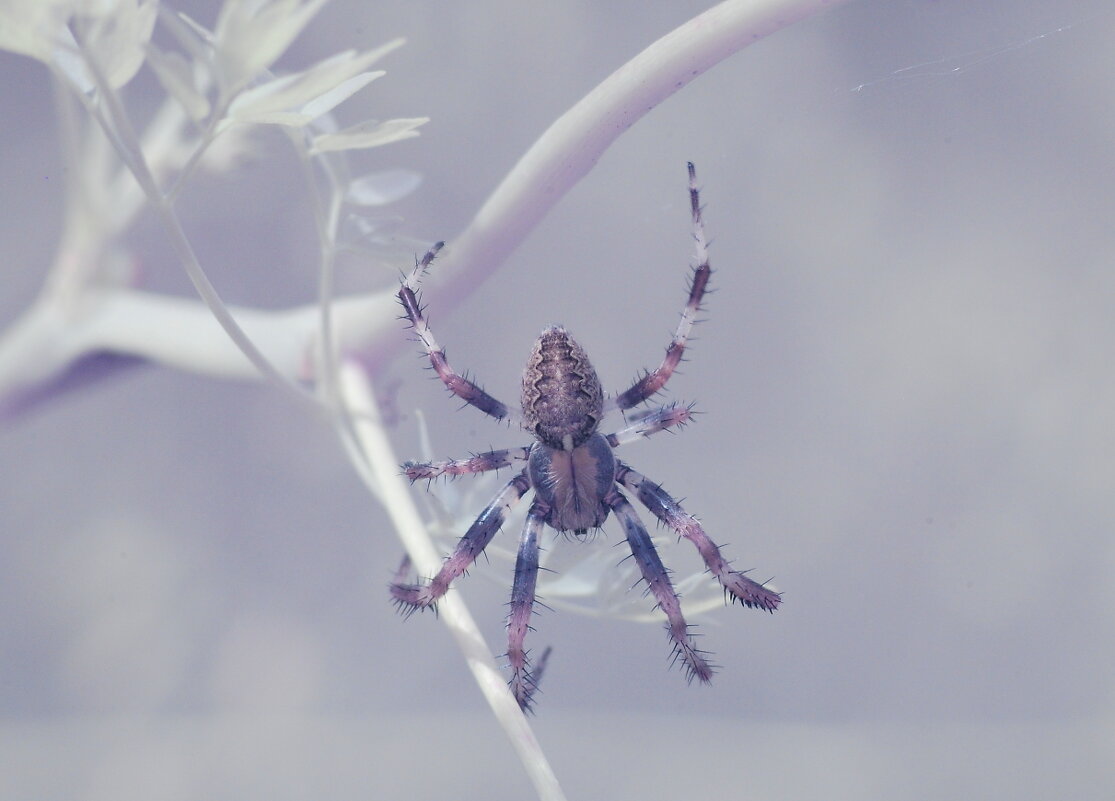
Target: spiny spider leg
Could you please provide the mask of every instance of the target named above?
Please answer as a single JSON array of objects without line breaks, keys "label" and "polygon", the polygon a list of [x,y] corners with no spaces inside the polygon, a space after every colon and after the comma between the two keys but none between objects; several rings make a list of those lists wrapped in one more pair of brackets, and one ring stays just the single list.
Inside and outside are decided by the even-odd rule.
[{"label": "spiny spider leg", "polygon": [[532,673],[524,643],[527,632],[531,629],[530,620],[535,602],[536,581],[539,568],[539,539],[544,527],[544,520],[549,509],[543,504],[536,500],[529,510],[520,540],[510,604],[508,623],[508,646],[507,657],[513,674],[509,684],[514,697],[524,711],[530,711],[532,696],[538,686],[538,678]]},{"label": "spiny spider leg", "polygon": [[738,571],[732,570],[715,543],[710,539],[697,519],[688,513],[660,486],[620,461],[615,479],[635,495],[645,507],[663,523],[694,544],[709,570],[718,580],[733,600],[737,600],[745,606],[773,612],[781,602],[780,594],[747,577]]},{"label": "spiny spider leg", "polygon": [[651,593],[668,619],[666,629],[673,645],[674,660],[681,659],[685,666],[688,680],[696,678],[705,683],[710,682],[714,668],[705,658],[705,652],[696,647],[681,609],[680,602],[648,532],[632,506],[614,486],[603,501],[613,510],[623,527],[633,556]]},{"label": "spiny spider leg", "polygon": [[517,461],[526,461],[529,455],[530,447],[522,447],[474,454],[466,459],[429,462],[424,463],[408,461],[402,465],[405,474],[411,482],[423,479],[430,480],[444,475],[455,476],[485,472],[507,467]]},{"label": "spiny spider leg", "polygon": [[703,225],[694,165],[688,163],[689,189],[694,238],[696,246],[698,264],[694,271],[690,285],[689,296],[673,339],[660,366],[638,380],[628,389],[611,400],[606,408],[624,410],[639,405],[655,395],[667,382],[682,359],[688,338],[699,311],[711,273],[708,254],[708,247]]},{"label": "spiny spider leg", "polygon": [[427,583],[406,583],[398,582],[391,584],[391,593],[397,605],[408,614],[436,605],[437,601],[447,592],[452,582],[467,570],[483,551],[500,528],[510,511],[530,488],[529,481],[524,470],[508,482],[485,508],[458,542],[453,554],[447,558],[437,575]]},{"label": "spiny spider leg", "polygon": [[676,427],[680,428],[692,420],[693,416],[692,405],[671,404],[651,411],[641,416],[637,422],[615,433],[607,435],[608,443],[614,448],[648,437],[661,431]]},{"label": "spiny spider leg", "polygon": [[474,382],[456,372],[450,367],[444,351],[435,339],[424,315],[418,292],[420,280],[445,243],[437,242],[418,262],[403,282],[398,293],[399,300],[405,310],[406,316],[425,350],[435,371],[451,393],[483,412],[499,420],[507,418],[510,413],[507,406],[487,393]]},{"label": "spiny spider leg", "polygon": [[[443,246],[439,243],[418,261],[397,292],[405,315],[438,376],[452,394],[496,419],[517,421],[535,438],[531,446],[475,454],[466,459],[405,463],[402,468],[411,481],[492,471],[526,462],[525,468],[507,483],[471,525],[432,579],[411,580],[409,565],[404,561],[390,588],[397,605],[406,614],[435,605],[487,547],[515,505],[531,490],[535,492],[521,536],[507,622],[510,688],[522,710],[531,709],[549,650],[532,661],[524,645],[535,608],[541,532],[547,527],[581,540],[588,531],[599,529],[612,513],[621,522],[631,554],[657,608],[665,614],[674,662],[682,662],[689,678],[709,682],[715,669],[707,653],[698,648],[670,576],[633,504],[637,500],[680,536],[691,541],[727,593],[745,605],[774,611],[782,596],[732,569],[698,522],[659,486],[615,458],[615,448],[658,433],[679,428],[693,420],[693,407],[675,403],[657,408],[647,402],[666,385],[681,363],[709,287],[711,269],[694,166],[687,165],[691,216],[697,258],[680,320],[661,364],[606,401],[598,376],[583,348],[560,326],[548,326],[536,340],[522,377],[521,412],[513,411],[449,366],[446,355],[432,334],[418,295],[420,281]],[[599,429],[604,413],[613,409],[626,414],[622,429],[608,435]]]}]

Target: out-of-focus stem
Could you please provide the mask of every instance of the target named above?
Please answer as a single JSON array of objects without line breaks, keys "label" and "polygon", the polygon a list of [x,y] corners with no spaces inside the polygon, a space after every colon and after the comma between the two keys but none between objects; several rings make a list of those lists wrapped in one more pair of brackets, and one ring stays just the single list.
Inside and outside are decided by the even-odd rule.
[{"label": "out-of-focus stem", "polygon": [[170,244],[198,293],[227,335],[256,369],[261,374],[300,399],[313,403],[313,399],[269,362],[232,316],[201,266],[170,202],[160,189],[147,161],[138,137],[118,95],[110,85],[79,32],[75,32],[75,38],[79,45],[87,67],[96,84],[108,116],[107,120],[88,99],[91,114],[100,121],[106,133],[118,147],[119,154],[135,178],[162,223]]},{"label": "out-of-focus stem", "polygon": [[[407,484],[398,470],[398,461],[382,424],[372,388],[363,368],[351,362],[340,364],[339,379],[340,395],[352,414],[357,442],[373,475],[377,491],[414,566],[423,575],[433,575],[441,565],[441,557],[415,507]],[[458,593],[449,593],[439,603],[439,618],[450,630],[481,690],[516,751],[540,798],[544,801],[564,801],[565,796],[527,720],[511,694],[492,656],[463,600]]]}]

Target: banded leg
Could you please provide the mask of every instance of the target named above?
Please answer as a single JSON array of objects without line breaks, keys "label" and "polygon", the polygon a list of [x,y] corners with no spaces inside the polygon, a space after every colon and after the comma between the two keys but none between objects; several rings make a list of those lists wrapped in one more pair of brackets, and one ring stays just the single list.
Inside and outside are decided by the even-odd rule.
[{"label": "banded leg", "polygon": [[435,339],[424,315],[418,292],[420,281],[444,243],[438,242],[418,262],[403,282],[398,293],[399,300],[414,331],[425,350],[435,371],[451,393],[488,415],[500,420],[508,417],[510,413],[507,406],[487,393],[474,382],[454,371],[449,365],[444,350]]},{"label": "banded leg", "polygon": [[524,447],[474,454],[466,459],[429,462],[424,463],[409,461],[402,465],[403,470],[408,479],[413,482],[422,479],[432,480],[443,475],[456,476],[497,470],[511,465],[515,462],[528,460],[530,447]]},{"label": "banded leg", "polygon": [[530,711],[533,693],[537,689],[539,676],[532,673],[524,643],[527,632],[532,629],[530,621],[534,606],[537,575],[539,568],[539,539],[544,527],[544,519],[547,511],[544,505],[535,500],[528,513],[520,540],[510,604],[508,623],[508,647],[507,656],[512,672],[510,687],[520,707],[525,711]]},{"label": "banded leg", "polygon": [[643,416],[635,423],[615,433],[607,435],[608,442],[614,448],[645,438],[664,430],[683,427],[693,419],[694,414],[692,405],[685,405],[672,404],[654,410]]},{"label": "banded leg", "polygon": [[399,609],[408,615],[417,610],[436,606],[437,601],[447,592],[452,582],[467,570],[489,543],[501,526],[510,511],[528,490],[530,486],[525,470],[510,481],[485,508],[458,542],[453,554],[446,560],[437,574],[427,583],[405,583],[398,581],[391,585],[391,593]]},{"label": "banded leg", "polygon": [[675,662],[680,659],[685,666],[688,680],[696,678],[705,683],[710,682],[714,667],[705,659],[705,652],[696,647],[680,607],[680,602],[648,532],[632,506],[617,489],[613,488],[604,501],[613,511],[622,524],[632,553],[648,586],[648,590],[656,599],[658,607],[665,613],[668,622],[666,628],[673,646],[673,658]]},{"label": "banded leg", "polygon": [[743,573],[731,569],[717,545],[711,541],[698,520],[683,509],[680,504],[658,485],[620,461],[615,479],[635,495],[643,505],[663,523],[694,544],[709,570],[714,575],[731,598],[748,607],[759,608],[772,613],[781,603],[780,594],[747,577]]},{"label": "banded leg", "polygon": [[656,394],[667,382],[682,359],[688,338],[701,306],[711,273],[709,262],[707,241],[705,236],[694,165],[688,163],[689,190],[694,239],[696,243],[697,261],[690,284],[688,300],[673,338],[659,367],[641,377],[628,389],[617,396],[608,404],[608,408],[627,409],[644,402]]}]

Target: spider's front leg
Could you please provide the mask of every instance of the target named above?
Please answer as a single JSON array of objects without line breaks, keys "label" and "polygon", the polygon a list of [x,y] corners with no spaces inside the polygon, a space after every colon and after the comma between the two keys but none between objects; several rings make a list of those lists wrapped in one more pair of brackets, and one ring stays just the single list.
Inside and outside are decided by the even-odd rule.
[{"label": "spider's front leg", "polygon": [[610,401],[607,407],[623,410],[637,406],[654,396],[667,383],[683,357],[687,341],[704,297],[711,272],[709,261],[707,240],[705,236],[694,166],[691,162],[688,166],[689,176],[689,190],[694,239],[696,244],[697,264],[692,276],[687,303],[682,313],[681,319],[661,365],[638,380],[629,388]]},{"label": "spider's front leg", "polygon": [[508,621],[508,647],[507,656],[512,672],[510,688],[520,707],[525,711],[530,711],[533,694],[538,686],[538,675],[532,673],[524,643],[527,632],[531,630],[530,619],[534,608],[536,583],[539,566],[539,539],[544,527],[544,520],[548,511],[542,502],[536,501],[529,510],[520,541],[515,570]]},{"label": "spider's front leg", "polygon": [[709,570],[717,579],[728,594],[745,606],[773,612],[781,602],[780,594],[747,577],[739,571],[732,570],[715,543],[710,539],[698,520],[683,509],[680,504],[658,485],[620,461],[615,479],[633,493],[659,520],[677,533],[694,544]]},{"label": "spider's front leg", "polygon": [[458,542],[453,554],[446,560],[437,574],[427,583],[410,583],[396,582],[391,585],[391,593],[397,605],[408,615],[418,610],[436,606],[437,601],[447,592],[452,582],[467,570],[489,543],[500,528],[510,511],[531,487],[525,470],[511,480],[485,508]]},{"label": "spider's front leg", "polygon": [[709,682],[713,674],[713,667],[705,657],[705,652],[696,647],[681,609],[680,602],[648,532],[632,506],[614,486],[603,501],[612,509],[623,526],[629,546],[652,595],[667,618],[666,629],[674,648],[674,660],[681,659],[685,666],[689,680],[696,678],[705,683]]},{"label": "spider's front leg", "polygon": [[406,316],[429,357],[433,368],[450,392],[481,411],[499,420],[507,418],[510,414],[508,406],[487,393],[477,384],[453,370],[448,363],[445,352],[435,339],[424,315],[418,292],[418,286],[422,277],[445,243],[438,242],[418,262],[399,288],[398,297],[404,309]]}]

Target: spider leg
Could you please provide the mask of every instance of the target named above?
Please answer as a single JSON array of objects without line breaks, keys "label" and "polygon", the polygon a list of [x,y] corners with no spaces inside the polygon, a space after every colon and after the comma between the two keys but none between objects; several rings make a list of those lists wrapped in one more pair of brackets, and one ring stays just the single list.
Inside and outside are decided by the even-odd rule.
[{"label": "spider leg", "polygon": [[674,427],[680,428],[692,420],[694,414],[692,405],[671,404],[651,411],[643,415],[633,424],[615,433],[607,435],[608,443],[614,448]]},{"label": "spider leg", "polygon": [[693,273],[689,290],[689,297],[672,341],[660,366],[653,371],[645,374],[628,389],[609,401],[606,408],[624,410],[639,405],[655,395],[667,382],[682,359],[688,338],[701,306],[711,273],[708,254],[708,246],[704,230],[694,165],[688,163],[689,189],[694,239],[696,243],[697,259],[698,264]]},{"label": "spider leg", "polygon": [[683,509],[680,504],[658,485],[620,461],[615,479],[635,495],[659,520],[677,533],[694,544],[709,570],[718,580],[728,594],[745,606],[773,612],[781,602],[780,594],[747,577],[741,572],[732,570],[722,555],[718,546],[710,539],[697,519]]},{"label": "spider leg", "polygon": [[437,574],[427,583],[404,583],[400,581],[391,584],[391,593],[398,607],[407,614],[436,605],[437,601],[447,592],[452,582],[467,570],[489,543],[499,529],[510,511],[530,488],[529,481],[524,470],[508,482],[485,508],[458,542],[453,554],[448,557]]},{"label": "spider leg", "polygon": [[696,647],[680,607],[680,602],[648,532],[632,506],[617,488],[613,487],[603,501],[613,510],[623,526],[629,546],[652,595],[668,619],[666,629],[673,645],[674,660],[682,659],[689,679],[696,678],[705,683],[710,682],[714,667],[705,658],[706,653]]},{"label": "spider leg", "polygon": [[413,482],[422,479],[433,479],[444,475],[455,476],[485,472],[499,469],[510,466],[513,462],[527,460],[531,448],[523,447],[475,454],[466,459],[429,462],[418,462],[408,461],[401,466],[408,479]]},{"label": "spider leg", "polygon": [[539,539],[544,526],[544,520],[547,510],[544,504],[536,500],[529,510],[520,540],[510,604],[508,623],[508,648],[507,655],[512,672],[510,687],[520,707],[525,711],[530,711],[533,692],[537,689],[539,676],[531,672],[529,659],[523,643],[530,628],[530,620],[535,602],[536,579],[539,568]]},{"label": "spider leg", "polygon": [[451,393],[488,415],[500,420],[508,417],[510,413],[507,406],[487,393],[474,382],[454,371],[448,362],[444,350],[436,341],[425,317],[419,296],[418,286],[422,277],[444,244],[439,242],[418,261],[412,271],[404,280],[398,292],[398,298],[412,327],[430,359],[433,368]]}]

